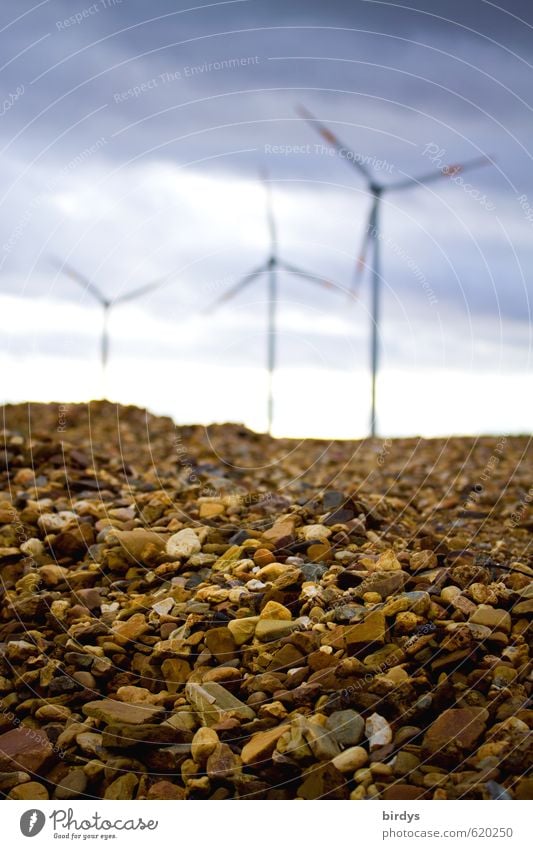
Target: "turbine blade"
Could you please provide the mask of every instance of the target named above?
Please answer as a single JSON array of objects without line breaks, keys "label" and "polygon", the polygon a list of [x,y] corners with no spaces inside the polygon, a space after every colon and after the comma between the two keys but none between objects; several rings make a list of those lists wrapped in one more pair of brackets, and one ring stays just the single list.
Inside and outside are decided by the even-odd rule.
[{"label": "turbine blade", "polygon": [[66,263],[52,257],[50,260],[51,263],[58,271],[63,273],[79,285],[85,290],[91,293],[95,299],[99,301],[101,305],[106,305],[108,301],[96,286],[88,278]]},{"label": "turbine blade", "polygon": [[308,110],[302,106],[298,106],[296,110],[299,115],[322,136],[322,138],[340,152],[344,151],[346,155],[344,157],[348,163],[356,168],[365,178],[368,182],[372,182],[373,178],[370,172],[362,163],[359,156],[353,151],[340,141],[338,137],[328,128],[323,124]]},{"label": "turbine blade", "polygon": [[113,304],[122,303],[133,300],[159,288],[168,283],[179,273],[177,272],[173,272],[146,284],[145,284],[127,293],[120,295],[113,300]]},{"label": "turbine blade", "polygon": [[264,186],[266,197],[266,208],[267,228],[269,233],[271,249],[271,253],[274,255],[277,243],[277,237],[276,224],[273,209],[272,192],[269,180],[268,173],[265,168],[260,170],[260,178]]},{"label": "turbine blade", "polygon": [[326,279],[308,272],[304,270],[283,261],[279,261],[279,266],[290,273],[294,274],[328,289],[333,289],[337,287],[330,281]]},{"label": "turbine blade", "polygon": [[357,260],[355,271],[349,295],[353,300],[357,300],[361,286],[363,274],[366,267],[366,260],[370,243],[372,236],[372,229],[374,225],[375,208],[376,204],[374,203],[371,208],[367,224],[364,232],[360,250]]},{"label": "turbine blade", "polygon": [[452,178],[458,174],[471,169],[488,165],[493,163],[492,159],[485,156],[481,156],[465,162],[445,166],[439,170],[430,172],[418,177],[408,178],[402,181],[386,186],[387,191],[414,187],[421,184],[426,184],[444,178]]},{"label": "turbine blade", "polygon": [[203,315],[211,312],[221,304],[233,298],[249,284],[263,273],[267,271],[269,266],[264,265],[249,273],[236,284],[224,293],[207,307],[202,310]]}]

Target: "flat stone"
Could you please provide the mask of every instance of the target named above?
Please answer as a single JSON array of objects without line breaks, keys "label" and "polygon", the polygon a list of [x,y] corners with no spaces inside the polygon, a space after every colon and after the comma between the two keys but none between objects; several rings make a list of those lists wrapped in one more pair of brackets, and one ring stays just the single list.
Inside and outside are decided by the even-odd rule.
[{"label": "flat stone", "polygon": [[189,702],[202,718],[203,724],[212,726],[226,719],[235,718],[241,720],[255,719],[255,713],[252,709],[240,701],[221,685],[215,682],[206,682],[201,685],[196,683],[190,683],[186,685],[185,692],[186,697]]},{"label": "flat stone", "polygon": [[154,532],[142,529],[130,531],[114,531],[114,535],[124,551],[130,563],[134,564],[143,563],[155,554],[161,553],[165,547],[165,541],[162,536]]},{"label": "flat stone", "polygon": [[160,706],[145,704],[137,704],[133,705],[111,699],[103,699],[105,700],[89,702],[82,706],[83,713],[87,716],[95,718],[110,724],[115,723],[125,723],[135,725],[149,722],[163,713],[163,708]]},{"label": "flat stone", "polygon": [[128,620],[113,624],[111,631],[111,639],[119,645],[125,645],[130,641],[135,641],[149,630],[149,626],[144,615],[140,613],[132,615]]},{"label": "flat stone", "polygon": [[277,619],[260,619],[257,624],[255,631],[255,635],[260,641],[265,642],[275,641],[287,636],[298,628],[298,624],[292,621]]},{"label": "flat stone", "polygon": [[27,728],[23,725],[0,735],[0,771],[5,772],[26,771],[32,774],[39,773],[51,759],[53,752],[53,747],[47,735],[43,730]]},{"label": "flat stone", "polygon": [[103,731],[102,738],[102,744],[104,748],[128,748],[137,746],[138,744],[151,745],[173,744],[191,741],[192,732],[177,728],[172,723],[152,724],[148,722],[140,724],[114,723],[106,726]]},{"label": "flat stone", "polygon": [[416,800],[424,798],[427,792],[423,788],[403,783],[394,783],[383,790],[381,797],[383,801],[404,800]]},{"label": "flat stone", "polygon": [[281,735],[287,731],[288,726],[284,724],[274,728],[254,734],[242,749],[241,758],[245,765],[260,765],[271,758],[272,754]]},{"label": "flat stone", "polygon": [[349,653],[354,653],[359,647],[374,643],[378,643],[383,644],[385,640],[386,626],[386,620],[384,614],[380,611],[376,611],[369,614],[362,623],[346,626],[345,636],[347,649]]},{"label": "flat stone", "polygon": [[489,713],[485,708],[470,707],[468,708],[454,708],[445,710],[432,724],[425,733],[422,746],[422,754],[431,762],[449,765],[460,762],[467,755],[472,753],[477,742],[484,732]]},{"label": "flat stone", "polygon": [[486,626],[496,631],[502,631],[509,634],[511,630],[511,617],[508,611],[502,609],[494,608],[488,605],[480,604],[477,608],[469,617],[469,621],[475,624]]},{"label": "flat stone", "polygon": [[167,780],[160,780],[153,784],[148,791],[147,795],[147,799],[156,800],[183,800],[187,797],[184,788],[178,786]]},{"label": "flat stone", "polygon": [[370,592],[376,592],[384,599],[402,590],[405,586],[410,577],[408,572],[403,571],[376,571],[363,577],[362,582],[352,591],[355,597],[362,598],[365,593]]}]

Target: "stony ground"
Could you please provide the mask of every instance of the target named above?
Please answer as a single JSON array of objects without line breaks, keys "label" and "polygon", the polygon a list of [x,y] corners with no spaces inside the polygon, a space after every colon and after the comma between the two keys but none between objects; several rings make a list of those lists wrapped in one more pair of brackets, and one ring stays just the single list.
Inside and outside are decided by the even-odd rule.
[{"label": "stony ground", "polygon": [[140,410],[99,402],[88,406],[24,405],[3,407],[0,464],[0,568],[3,582],[0,612],[0,791],[10,799],[80,798],[441,799],[532,798],[529,691],[528,623],[533,609],[531,448],[527,438],[369,441],[355,443],[273,440],[238,426],[180,427]]}]

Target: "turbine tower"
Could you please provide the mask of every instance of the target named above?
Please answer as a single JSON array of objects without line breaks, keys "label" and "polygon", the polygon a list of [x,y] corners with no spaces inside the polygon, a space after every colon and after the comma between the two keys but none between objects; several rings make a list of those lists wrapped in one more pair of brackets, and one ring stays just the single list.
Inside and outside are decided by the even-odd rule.
[{"label": "turbine tower", "polygon": [[376,400],[376,384],[379,365],[379,339],[381,272],[380,237],[380,206],[384,194],[393,191],[400,191],[427,184],[445,177],[449,178],[466,170],[484,165],[492,164],[492,160],[488,157],[483,156],[472,159],[462,164],[454,164],[415,178],[409,178],[389,184],[378,182],[372,173],[361,161],[362,157],[358,156],[339,140],[337,136],[308,111],[305,107],[299,106],[297,111],[323,138],[338,151],[344,154],[343,158],[351,165],[356,168],[365,179],[372,201],[367,226],[364,233],[362,247],[357,261],[356,274],[352,291],[354,291],[366,266],[366,256],[370,249],[372,258],[371,269],[371,346],[370,350],[371,372],[371,401],[370,436],[375,438],[377,427]]},{"label": "turbine tower", "polygon": [[62,272],[86,291],[99,303],[102,309],[102,323],[100,347],[100,357],[101,361],[103,397],[105,397],[106,377],[109,354],[109,331],[108,322],[111,309],[118,305],[137,299],[167,283],[174,276],[175,272],[143,285],[127,293],[111,299],[105,296],[99,288],[85,276],[68,264],[52,257],[51,263],[58,271]]},{"label": "turbine tower", "polygon": [[287,272],[329,289],[334,288],[331,282],[297,267],[281,259],[279,255],[276,221],[274,216],[271,191],[266,173],[261,173],[261,179],[265,187],[266,201],[266,215],[270,246],[269,254],[265,262],[246,275],[219,298],[214,301],[203,313],[209,313],[218,306],[234,297],[260,276],[266,274],[268,285],[267,318],[267,362],[268,384],[267,409],[267,431],[271,435],[274,411],[273,378],[277,361],[277,340],[276,336],[278,296],[278,275],[279,271]]}]

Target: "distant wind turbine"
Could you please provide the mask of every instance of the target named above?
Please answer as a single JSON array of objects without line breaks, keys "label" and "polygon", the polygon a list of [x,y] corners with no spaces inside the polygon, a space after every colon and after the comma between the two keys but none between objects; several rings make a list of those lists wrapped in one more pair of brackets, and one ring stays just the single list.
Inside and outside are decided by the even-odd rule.
[{"label": "distant wind turbine", "polygon": [[52,265],[59,271],[63,273],[92,295],[102,308],[103,316],[100,347],[100,353],[102,372],[102,384],[105,391],[106,374],[109,352],[109,332],[108,323],[110,310],[117,305],[137,299],[160,287],[175,276],[175,272],[143,285],[129,292],[113,298],[106,297],[98,287],[85,276],[68,264],[52,257]]},{"label": "distant wind turbine", "polygon": [[308,111],[305,107],[299,106],[296,112],[303,118],[331,145],[337,150],[345,152],[343,158],[352,166],[356,168],[366,180],[368,190],[373,199],[360,253],[358,258],[352,293],[356,290],[366,265],[366,257],[370,248],[372,257],[371,272],[372,287],[371,292],[371,372],[372,370],[370,434],[373,438],[376,434],[377,425],[376,408],[376,384],[379,360],[380,285],[382,281],[381,274],[380,247],[380,206],[383,195],[387,192],[412,188],[438,180],[444,177],[450,178],[461,172],[484,165],[492,164],[492,160],[488,157],[483,156],[472,159],[462,164],[456,164],[445,167],[440,170],[427,173],[417,178],[409,178],[390,184],[379,183],[357,155],[341,142],[335,134]]},{"label": "distant wind turbine", "polygon": [[231,299],[253,282],[257,278],[264,274],[268,275],[267,356],[268,387],[267,410],[267,427],[268,433],[272,432],[273,415],[274,411],[273,380],[277,357],[277,341],[276,334],[278,287],[278,270],[284,271],[329,289],[335,288],[331,282],[286,262],[279,257],[278,248],[277,229],[273,210],[271,190],[266,174],[261,173],[261,179],[265,187],[266,199],[266,211],[267,225],[270,241],[270,250],[267,260],[261,265],[246,275],[219,298],[214,301],[204,312],[208,313],[215,309],[218,305]]}]

